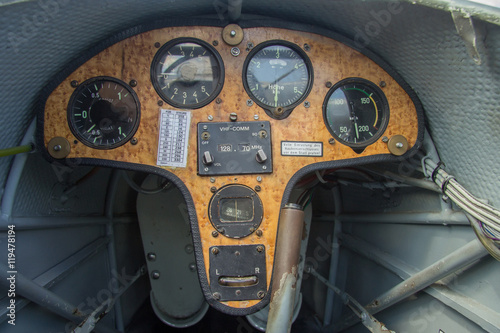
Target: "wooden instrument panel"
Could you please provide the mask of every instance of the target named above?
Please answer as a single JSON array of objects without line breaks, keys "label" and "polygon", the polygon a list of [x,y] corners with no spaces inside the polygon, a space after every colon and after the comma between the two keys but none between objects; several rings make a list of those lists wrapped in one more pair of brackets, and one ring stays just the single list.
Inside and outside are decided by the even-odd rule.
[{"label": "wooden instrument panel", "polygon": [[[47,98],[44,115],[44,139],[46,148],[51,138],[64,137],[70,144],[69,158],[91,158],[147,165],[166,169],[181,179],[189,190],[195,204],[206,272],[209,277],[209,247],[225,245],[264,244],[266,248],[266,262],[268,290],[271,279],[280,206],[285,188],[291,177],[304,166],[319,162],[357,158],[381,154],[390,154],[387,144],[381,138],[358,154],[349,147],[338,142],[332,144],[328,141],[332,138],[324,123],[322,106],[330,85],[348,77],[359,77],[377,84],[386,82],[382,89],[390,106],[390,120],[383,136],[390,138],[396,135],[404,135],[410,148],[416,144],[419,125],[415,105],[401,86],[383,69],[364,55],[341,43],[326,37],[314,34],[267,27],[244,29],[243,41],[238,46],[241,52],[238,56],[231,55],[231,50],[234,46],[224,43],[222,36],[223,28],[200,26],[196,27],[172,27],[149,31],[126,39],[104,50],[86,62],[65,79]],[[151,83],[150,72],[151,63],[160,45],[178,37],[194,37],[213,45],[223,60],[225,71],[224,85],[217,99],[202,108],[191,110],[191,117],[187,164],[186,168],[157,166],[157,157],[159,133],[159,113],[161,108],[177,110],[167,104],[159,105],[161,100]],[[70,130],[67,119],[68,103],[75,89],[70,83],[75,80],[81,82],[97,76],[111,76],[127,83],[134,79],[138,84],[133,88],[141,104],[140,124],[136,133],[137,144],[127,143],[117,148],[108,150],[94,149],[80,143]],[[281,120],[272,119],[256,104],[247,103],[249,97],[244,88],[242,81],[243,64],[248,53],[247,44],[257,45],[265,41],[277,39],[291,42],[303,49],[305,44],[309,46],[306,51],[314,70],[314,83],[307,98],[308,108],[302,103],[296,107],[288,118]],[[251,175],[199,176],[197,172],[197,124],[201,122],[230,122],[229,113],[236,113],[239,121],[269,121],[271,125],[273,172],[269,174]],[[240,239],[211,235],[214,230],[208,216],[208,206],[213,194],[211,190],[214,186],[218,189],[229,184],[241,184],[253,188],[259,185],[261,189],[258,193],[264,206],[264,217],[259,229],[263,232],[260,237],[255,233]],[[313,141],[323,143],[323,157],[281,156],[281,141]],[[245,308],[255,305],[261,300],[224,302],[228,307]]]}]

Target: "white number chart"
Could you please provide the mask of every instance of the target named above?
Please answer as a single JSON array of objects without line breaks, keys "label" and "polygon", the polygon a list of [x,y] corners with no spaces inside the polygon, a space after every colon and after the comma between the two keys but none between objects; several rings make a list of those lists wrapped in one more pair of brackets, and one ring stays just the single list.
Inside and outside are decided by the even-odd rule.
[{"label": "white number chart", "polygon": [[161,166],[180,167],[186,167],[187,163],[188,145],[189,134],[191,118],[191,113],[188,111],[177,111],[164,109],[160,109],[160,125],[158,149],[157,161],[157,165]]}]

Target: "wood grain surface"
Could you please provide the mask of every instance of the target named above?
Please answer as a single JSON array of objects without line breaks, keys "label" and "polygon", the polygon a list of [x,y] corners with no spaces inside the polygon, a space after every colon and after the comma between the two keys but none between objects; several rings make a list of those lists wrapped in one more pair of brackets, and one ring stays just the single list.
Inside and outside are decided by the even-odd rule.
[{"label": "wood grain surface", "polygon": [[[71,151],[68,158],[94,158],[156,166],[159,130],[159,98],[150,80],[150,64],[157,50],[155,43],[163,44],[176,37],[194,37],[210,43],[217,41],[215,48],[221,55],[225,68],[225,84],[219,96],[221,103],[212,102],[205,107],[191,111],[191,118],[187,168],[166,168],[180,178],[190,191],[195,203],[207,276],[209,267],[209,246],[222,245],[265,244],[267,257],[267,281],[269,286],[272,271],[280,205],[284,190],[291,177],[300,169],[310,164],[320,162],[356,158],[378,154],[389,154],[387,144],[380,139],[359,154],[341,143],[329,144],[330,134],[323,121],[322,106],[327,91],[326,82],[335,83],[347,77],[360,77],[376,83],[385,81],[387,85],[383,89],[390,107],[390,121],[383,136],[403,135],[408,141],[410,149],[416,142],[418,129],[416,109],[406,92],[379,66],[365,56],[341,43],[319,35],[273,28],[245,28],[243,41],[239,46],[241,53],[237,58],[231,55],[231,47],[222,41],[222,28],[212,27],[172,27],[147,32],[124,40],[99,53],[76,70],[56,88],[47,100],[45,111],[44,139],[46,146],[53,137],[64,137],[71,143]],[[76,139],[68,127],[66,112],[69,100],[74,90],[70,84],[73,79],[81,82],[96,76],[110,76],[128,82],[133,79],[137,81],[136,92],[141,104],[141,121],[135,136],[138,140],[138,145],[127,144],[112,150],[93,149],[81,143],[73,143]],[[246,48],[249,41],[255,45],[270,39],[286,40],[302,47],[307,43],[311,48],[307,53],[314,69],[314,84],[306,101],[310,102],[309,109],[300,104],[287,119],[281,120],[271,119],[258,105],[247,106],[248,96],[243,87],[242,80],[243,63],[248,52]],[[197,176],[197,122],[207,122],[209,115],[213,117],[213,122],[228,122],[230,112],[236,112],[240,121],[254,121],[255,117],[271,122],[272,142],[273,173],[260,175],[263,181],[257,182],[257,175],[242,175],[214,176],[215,182],[211,182],[210,177]],[[264,205],[264,218],[260,228],[263,232],[261,238],[254,233],[242,239],[231,239],[223,236],[212,237],[213,228],[208,217],[208,206],[212,196],[211,187],[219,187],[234,183],[246,185],[252,188],[259,184],[262,190],[258,193]],[[323,142],[323,157],[300,157],[280,156],[281,141],[310,141]],[[260,300],[225,302],[230,307],[250,307]],[[176,109],[165,103],[162,108]]]}]

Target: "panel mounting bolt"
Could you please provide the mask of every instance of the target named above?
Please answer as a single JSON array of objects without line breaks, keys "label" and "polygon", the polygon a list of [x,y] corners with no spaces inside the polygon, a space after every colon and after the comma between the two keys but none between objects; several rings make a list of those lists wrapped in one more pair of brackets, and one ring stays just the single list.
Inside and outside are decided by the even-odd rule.
[{"label": "panel mounting bolt", "polygon": [[155,280],[160,278],[160,272],[156,270],[154,271],[152,271],[151,276],[152,279],[156,279]]},{"label": "panel mounting bolt", "polygon": [[217,292],[216,292],[212,294],[213,298],[218,301],[219,300],[221,299],[221,294]]},{"label": "panel mounting bolt", "polygon": [[208,118],[209,121],[212,121],[214,119],[212,115],[209,115]]},{"label": "panel mounting bolt", "polygon": [[231,113],[229,117],[231,119],[229,120],[233,122],[237,121],[238,117],[236,113],[232,112],[234,113]]},{"label": "panel mounting bolt", "polygon": [[190,263],[189,266],[190,271],[194,272],[195,270],[196,272],[196,265],[194,263]]},{"label": "panel mounting bolt", "polygon": [[264,251],[264,247],[260,245],[258,247],[257,245],[256,251],[260,253]]},{"label": "panel mounting bolt", "polygon": [[261,237],[263,235],[263,231],[259,229],[259,230],[256,231],[256,235],[259,237]]},{"label": "panel mounting bolt", "polygon": [[214,186],[210,188],[210,191],[213,193],[217,192],[217,188]]},{"label": "panel mounting bolt", "polygon": [[136,87],[137,85],[137,81],[134,79],[132,79],[129,83],[130,86],[132,87]]},{"label": "panel mounting bolt", "polygon": [[261,190],[261,186],[260,185],[256,185],[255,187],[255,191],[258,192],[262,191]]},{"label": "panel mounting bolt", "polygon": [[185,246],[185,251],[188,255],[189,254],[193,253],[194,250],[192,245],[190,244],[189,244]]},{"label": "panel mounting bolt", "polygon": [[74,80],[72,80],[70,84],[72,85],[70,86],[74,88],[78,87],[79,84],[78,81]]},{"label": "panel mounting bolt", "polygon": [[385,137],[382,137],[382,142],[387,143],[389,140],[387,136],[383,136]]},{"label": "panel mounting bolt", "polygon": [[381,88],[382,86],[382,88],[386,86],[386,82],[385,81],[381,81],[379,84]]},{"label": "panel mounting bolt", "polygon": [[213,232],[212,230],[212,237],[216,238],[217,236],[218,238],[219,233],[218,232],[214,230]]},{"label": "panel mounting bolt", "polygon": [[210,180],[211,183],[215,183],[215,181],[216,181],[214,177],[211,177]]},{"label": "panel mounting bolt", "polygon": [[257,115],[254,115],[254,120],[258,120],[259,119],[259,115],[255,114]]},{"label": "panel mounting bolt", "polygon": [[235,57],[239,56],[240,52],[240,49],[237,47],[233,47],[231,50],[231,54]]},{"label": "panel mounting bolt", "polygon": [[163,105],[163,101],[160,100],[157,102],[158,106],[162,106]]},{"label": "panel mounting bolt", "polygon": [[247,107],[248,105],[249,107],[253,105],[253,101],[251,99],[247,99],[246,103]]},{"label": "panel mounting bolt", "polygon": [[304,107],[307,108],[311,107],[310,106],[310,102],[309,101],[305,101],[304,103]]},{"label": "panel mounting bolt", "polygon": [[221,104],[222,103],[222,99],[218,97],[216,100],[216,102],[217,104]]},{"label": "panel mounting bolt", "polygon": [[304,46],[304,50],[306,51],[310,51],[311,48],[309,44],[305,43]]},{"label": "panel mounting bolt", "polygon": [[327,81],[325,85],[327,88],[331,88],[332,86],[332,82],[328,81],[328,83]]},{"label": "panel mounting bolt", "polygon": [[257,296],[259,299],[263,299],[264,298],[266,294],[265,292],[261,290],[262,291],[258,291]]},{"label": "panel mounting bolt", "polygon": [[157,42],[153,45],[157,48],[159,48],[161,44],[158,42]]},{"label": "panel mounting bolt", "polygon": [[137,145],[138,141],[139,140],[135,137],[131,139],[131,144],[133,145]]},{"label": "panel mounting bolt", "polygon": [[335,145],[335,139],[331,138],[328,140],[329,144],[333,145],[334,143]]},{"label": "panel mounting bolt", "polygon": [[156,254],[152,252],[149,252],[147,255],[148,262],[149,261],[155,261],[156,259]]},{"label": "panel mounting bolt", "polygon": [[218,46],[218,44],[219,44],[217,40],[214,40],[212,43],[213,46]]},{"label": "panel mounting bolt", "polygon": [[62,149],[61,145],[55,145],[54,147],[53,145],[53,150],[56,151],[60,151]]},{"label": "panel mounting bolt", "polygon": [[219,249],[217,247],[213,247],[211,251],[213,255],[217,255],[219,253]]},{"label": "panel mounting bolt", "polygon": [[259,176],[255,179],[259,182],[263,181],[262,180],[262,177],[260,176]]}]

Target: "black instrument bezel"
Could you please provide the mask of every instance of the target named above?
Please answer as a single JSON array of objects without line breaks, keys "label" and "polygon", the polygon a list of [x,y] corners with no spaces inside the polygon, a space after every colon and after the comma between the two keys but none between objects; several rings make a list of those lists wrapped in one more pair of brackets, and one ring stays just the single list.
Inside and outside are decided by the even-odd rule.
[{"label": "black instrument bezel", "polygon": [[[244,88],[250,98],[272,118],[277,119],[284,119],[288,117],[294,109],[304,101],[308,96],[312,88],[314,81],[313,65],[310,59],[302,48],[296,44],[285,40],[269,40],[259,44],[252,49],[247,56],[243,65],[242,80]],[[272,107],[261,102],[253,95],[248,84],[247,77],[248,65],[255,55],[263,49],[270,46],[278,46],[276,45],[290,48],[300,56],[306,65],[308,72],[308,83],[304,93],[296,102],[284,107]]]},{"label": "black instrument bezel", "polygon": [[[225,79],[225,72],[224,63],[218,51],[210,44],[200,39],[189,37],[179,37],[181,38],[176,38],[169,41],[159,48],[152,61],[150,68],[150,74],[151,82],[155,90],[161,99],[174,107],[181,109],[198,109],[207,105],[213,101],[220,93],[223,87]],[[193,104],[181,104],[174,101],[167,96],[162,90],[157,78],[158,74],[156,68],[158,63],[171,48],[179,44],[183,44],[184,43],[192,43],[200,45],[209,51],[213,56],[216,61],[219,68],[218,74],[218,78],[216,86],[212,91],[210,97],[201,102]]]},{"label": "black instrument bezel", "polygon": [[[324,123],[327,129],[334,139],[340,143],[355,149],[363,149],[377,141],[383,134],[387,128],[390,116],[390,110],[387,98],[381,88],[374,83],[366,79],[357,77],[350,77],[342,80],[333,85],[326,95],[323,103],[322,110]],[[379,95],[383,110],[382,113],[382,118],[380,127],[374,135],[369,139],[358,143],[348,142],[340,138],[333,130],[329,124],[327,118],[327,110],[328,102],[332,94],[338,89],[345,85],[357,83],[369,86],[372,89]]]},{"label": "black instrument bezel", "polygon": [[[105,150],[115,149],[127,143],[135,134],[140,124],[141,112],[141,105],[138,96],[132,87],[121,80],[113,77],[105,76],[97,76],[99,77],[94,77],[87,80],[78,85],[72,94],[69,101],[67,109],[67,120],[69,128],[78,141],[91,148]],[[77,98],[82,90],[96,82],[97,81],[111,81],[121,86],[131,94],[136,104],[136,116],[134,120],[134,124],[131,130],[124,139],[116,143],[112,144],[101,145],[91,142],[78,131],[74,122],[74,118],[72,116],[72,109]]]}]

